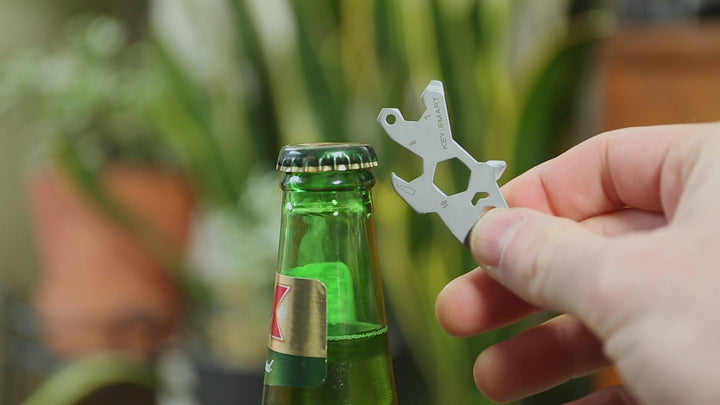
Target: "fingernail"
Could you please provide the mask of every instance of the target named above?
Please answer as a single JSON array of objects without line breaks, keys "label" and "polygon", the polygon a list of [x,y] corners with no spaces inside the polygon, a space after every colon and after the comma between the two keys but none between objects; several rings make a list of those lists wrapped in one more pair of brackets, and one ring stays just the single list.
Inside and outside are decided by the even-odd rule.
[{"label": "fingernail", "polygon": [[482,215],[472,232],[471,247],[474,256],[478,263],[496,273],[501,262],[506,243],[517,228],[524,222],[525,218],[522,214],[513,209],[499,208],[495,208]]},{"label": "fingernail", "polygon": [[482,268],[488,273],[492,276],[495,277],[500,275],[500,270],[498,267],[494,266],[482,265]]}]

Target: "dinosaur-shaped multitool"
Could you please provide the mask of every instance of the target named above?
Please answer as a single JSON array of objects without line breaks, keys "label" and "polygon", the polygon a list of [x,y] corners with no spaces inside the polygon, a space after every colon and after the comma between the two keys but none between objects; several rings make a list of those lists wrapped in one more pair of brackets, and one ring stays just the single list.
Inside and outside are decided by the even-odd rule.
[{"label": "dinosaur-shaped multitool", "polygon": [[[397,193],[418,213],[437,212],[446,225],[457,239],[466,245],[468,235],[485,207],[508,207],[496,183],[507,167],[504,161],[491,160],[486,162],[478,162],[452,138],[443,86],[440,81],[432,80],[421,96],[427,110],[418,121],[406,121],[397,108],[384,108],[379,112],[378,121],[388,135],[395,141],[423,159],[423,174],[409,183],[392,172],[392,183]],[[436,167],[440,163],[454,158],[458,159],[469,168],[471,173],[467,190],[448,196],[433,183]]]}]

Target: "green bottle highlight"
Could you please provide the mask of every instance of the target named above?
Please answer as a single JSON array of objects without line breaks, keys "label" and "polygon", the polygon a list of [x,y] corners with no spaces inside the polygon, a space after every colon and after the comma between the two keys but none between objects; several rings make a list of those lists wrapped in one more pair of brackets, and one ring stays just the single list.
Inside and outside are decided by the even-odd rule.
[{"label": "green bottle highlight", "polygon": [[282,223],[275,293],[265,373],[263,404],[396,404],[397,400],[387,336],[387,327],[377,255],[371,194],[370,190],[376,181],[369,169],[377,165],[376,154],[371,146],[354,144],[303,144],[286,146],[280,152],[277,168],[284,173],[281,185],[284,191],[281,215]]}]

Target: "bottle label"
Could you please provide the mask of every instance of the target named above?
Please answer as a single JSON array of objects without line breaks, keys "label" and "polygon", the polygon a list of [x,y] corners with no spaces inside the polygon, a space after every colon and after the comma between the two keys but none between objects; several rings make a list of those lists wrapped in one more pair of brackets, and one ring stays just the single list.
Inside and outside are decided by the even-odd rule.
[{"label": "bottle label", "polygon": [[265,365],[265,385],[288,386],[316,386],[322,384],[326,377],[327,359],[327,291],[325,286],[320,280],[293,277],[286,275],[276,274],[275,291],[267,359]]}]

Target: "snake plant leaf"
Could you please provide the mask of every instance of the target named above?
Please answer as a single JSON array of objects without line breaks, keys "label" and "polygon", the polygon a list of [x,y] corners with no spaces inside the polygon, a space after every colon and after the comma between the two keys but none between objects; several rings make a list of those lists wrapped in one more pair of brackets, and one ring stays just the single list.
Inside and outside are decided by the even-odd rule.
[{"label": "snake plant leaf", "polygon": [[[168,52],[159,41],[155,41],[151,47],[152,55],[167,86],[159,96],[160,100],[150,105],[149,112],[153,121],[167,141],[177,152],[187,165],[192,167],[196,183],[201,185],[216,199],[231,204],[236,203],[239,197],[238,188],[248,168],[233,170],[227,165],[228,161],[219,142],[218,135],[213,122],[210,97],[202,87],[195,85],[175,59]],[[235,153],[243,153],[244,148],[238,148]]]},{"label": "snake plant leaf", "polygon": [[135,393],[132,398],[126,397],[125,400],[148,404],[153,403],[153,391],[157,384],[155,375],[150,365],[137,362],[119,354],[100,354],[75,361],[62,369],[47,381],[25,401],[22,405],[45,405],[49,404],[62,405],[99,404],[100,398],[99,393],[105,389],[109,390],[114,386],[123,386],[122,390],[114,393],[115,399],[120,400],[119,396],[124,396]]},{"label": "snake plant leaf", "polygon": [[305,84],[314,115],[324,139],[330,141],[346,141],[346,128],[345,79],[342,74],[338,32],[338,9],[333,6],[334,2],[326,0],[312,1],[309,5],[308,0],[292,0],[293,9],[297,31],[300,56],[306,83]]},{"label": "snake plant leaf", "polygon": [[250,133],[255,134],[262,134],[262,136],[250,136],[247,138],[256,143],[255,150],[257,151],[259,160],[265,163],[273,162],[280,147],[280,136],[270,75],[265,54],[261,45],[256,26],[244,0],[235,0],[230,2],[238,29],[238,47],[242,58],[252,67],[251,71],[244,74],[246,85],[252,91],[246,90],[246,115]]},{"label": "snake plant leaf", "polygon": [[[573,109],[573,100],[577,100],[577,92],[586,67],[592,60],[593,50],[598,39],[602,36],[604,31],[602,17],[591,12],[574,23],[575,31],[556,46],[554,51],[548,53],[549,57],[538,70],[525,98],[522,102],[519,122],[516,135],[518,146],[515,150],[513,170],[513,175],[517,175],[538,164],[557,153],[568,145],[568,130],[572,125]],[[588,21],[588,19],[598,19],[602,21]]]}]

